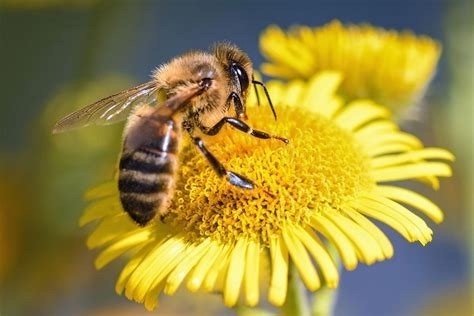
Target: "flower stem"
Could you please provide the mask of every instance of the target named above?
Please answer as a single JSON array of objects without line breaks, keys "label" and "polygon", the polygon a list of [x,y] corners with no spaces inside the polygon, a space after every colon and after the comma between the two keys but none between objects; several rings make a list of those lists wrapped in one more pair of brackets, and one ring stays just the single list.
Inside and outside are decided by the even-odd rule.
[{"label": "flower stem", "polygon": [[312,306],[312,316],[328,316],[333,315],[335,304],[337,297],[337,289],[333,289],[325,287],[319,290],[314,296],[314,300]]},{"label": "flower stem", "polygon": [[[330,288],[326,287],[322,288],[315,293],[313,297],[312,310],[312,316],[329,316],[333,315],[338,292],[338,288]],[[341,270],[341,264],[339,255],[334,245],[330,243],[326,245],[330,254],[339,270]]]},{"label": "flower stem", "polygon": [[260,308],[255,307],[237,306],[235,309],[236,315],[241,316],[271,316],[274,315],[270,312]]},{"label": "flower stem", "polygon": [[285,304],[282,307],[282,314],[285,316],[310,316],[310,310],[308,305],[308,301],[306,296],[306,292],[305,288],[297,274],[294,266],[290,261],[289,272],[289,278],[287,296]]}]

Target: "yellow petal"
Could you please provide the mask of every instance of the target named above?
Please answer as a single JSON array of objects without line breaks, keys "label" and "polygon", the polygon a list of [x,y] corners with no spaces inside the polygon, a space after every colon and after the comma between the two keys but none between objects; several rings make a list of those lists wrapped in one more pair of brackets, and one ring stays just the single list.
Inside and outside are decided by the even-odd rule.
[{"label": "yellow petal", "polygon": [[103,219],[87,240],[87,246],[92,249],[106,244],[114,239],[135,229],[136,227],[128,217],[125,213],[117,215],[110,216]]},{"label": "yellow petal", "polygon": [[297,76],[293,70],[286,67],[276,65],[268,63],[263,63],[261,67],[262,72],[269,76],[277,78],[281,78],[285,77],[290,78],[297,78]]},{"label": "yellow petal", "polygon": [[402,223],[397,219],[392,216],[392,214],[388,214],[382,211],[375,206],[370,204],[365,201],[352,201],[349,205],[361,213],[378,220],[386,224],[391,227],[403,236],[407,240],[411,242],[417,241],[413,235],[405,225],[405,223]]},{"label": "yellow petal", "polygon": [[312,263],[308,253],[301,242],[296,236],[293,232],[294,229],[288,226],[282,229],[282,234],[283,238],[293,262],[302,280],[305,285],[310,291],[314,291],[320,287],[320,281],[317,272]]},{"label": "yellow petal", "polygon": [[186,251],[187,246],[182,237],[178,235],[170,238],[160,245],[151,250],[137,267],[128,280],[125,291],[127,298],[132,299],[138,302],[143,302],[146,295],[149,290],[160,283],[164,278],[177,264],[182,257],[181,255]]},{"label": "yellow petal", "polygon": [[399,132],[388,132],[386,133],[382,133],[373,138],[369,140],[366,140],[363,144],[364,147],[369,148],[387,145],[397,144],[401,144],[408,145],[412,149],[422,148],[422,144],[419,139],[410,134]]},{"label": "yellow petal", "polygon": [[224,246],[223,250],[216,259],[204,280],[203,286],[202,286],[205,291],[210,292],[214,290],[216,286],[216,282],[219,275],[222,271],[226,271],[228,267],[230,258],[231,252],[234,246],[234,245],[229,243]]},{"label": "yellow petal", "polygon": [[379,118],[385,118],[390,115],[389,111],[385,108],[381,106],[376,105],[373,101],[367,100],[356,100],[358,101],[353,101],[347,104],[347,108],[342,112],[335,118],[335,122],[342,128],[352,131],[356,130],[357,128],[370,121]]},{"label": "yellow petal", "polygon": [[92,200],[103,198],[111,196],[115,196],[115,199],[118,192],[118,187],[116,182],[114,181],[109,181],[111,182],[106,182],[94,187],[86,192],[84,196],[85,200],[89,201]]},{"label": "yellow petal", "polygon": [[287,43],[289,46],[289,50],[295,53],[295,57],[296,55],[300,65],[302,65],[301,68],[302,72],[306,74],[306,76],[310,76],[314,73],[310,70],[314,64],[313,53],[312,51],[306,48],[306,49],[301,47],[301,43],[299,39],[297,39],[294,37],[287,37]]},{"label": "yellow petal", "polygon": [[[299,75],[301,77],[306,77],[312,70],[308,69],[306,64],[299,62],[306,56],[298,51],[291,48],[295,46],[295,43],[291,42],[283,31],[279,27],[272,25],[267,28],[264,32],[267,36],[261,38],[260,47],[262,54],[272,61],[282,62],[291,65],[292,73]],[[262,71],[268,75],[267,69],[262,66]]]},{"label": "yellow petal", "polygon": [[343,78],[339,72],[329,71],[324,71],[319,74],[311,78],[307,84],[306,92],[303,96],[300,106],[304,107],[309,110],[313,111],[317,108],[317,112],[327,117],[331,117],[338,109],[341,104],[334,104],[337,106],[328,106],[327,104],[334,98],[334,94]]},{"label": "yellow petal", "polygon": [[173,295],[176,291],[186,276],[189,272],[196,264],[202,257],[205,253],[210,243],[210,239],[206,238],[201,242],[193,244],[187,247],[190,249],[179,263],[168,276],[166,280],[166,284],[164,289],[164,293],[168,295]]},{"label": "yellow petal", "polygon": [[285,303],[286,298],[288,283],[288,268],[289,264],[288,253],[285,243],[282,239],[282,236],[277,238],[272,238],[270,243],[271,261],[271,265],[272,269],[271,276],[270,286],[268,294],[268,299],[273,305],[277,306],[281,306]]},{"label": "yellow petal", "polygon": [[116,195],[111,197],[103,198],[88,205],[80,218],[79,222],[79,226],[83,226],[95,220],[101,219],[106,216],[110,216],[121,213],[121,207]]},{"label": "yellow petal", "polygon": [[165,282],[164,281],[160,281],[160,283],[156,285],[146,293],[146,295],[144,299],[144,307],[148,310],[146,311],[151,311],[155,310],[158,306],[159,304],[158,297],[159,295],[163,290],[165,286]]},{"label": "yellow petal", "polygon": [[144,247],[130,258],[128,262],[122,270],[116,283],[115,290],[117,294],[122,294],[130,277],[133,272],[138,266],[144,258],[156,245],[151,243]]},{"label": "yellow petal", "polygon": [[343,209],[344,213],[351,218],[363,228],[377,241],[381,248],[386,259],[392,258],[394,250],[392,245],[390,241],[384,233],[374,224],[368,219],[355,210],[348,208]]},{"label": "yellow petal", "polygon": [[375,157],[381,155],[399,153],[410,151],[413,149],[411,145],[399,143],[394,143],[392,144],[386,144],[378,146],[372,146],[368,147],[364,145],[365,149],[367,153],[370,157]]},{"label": "yellow petal", "polygon": [[325,249],[324,245],[322,243],[313,231],[310,229],[305,230],[299,227],[295,231],[295,233],[306,248],[313,258],[317,263],[326,282],[325,285],[331,288],[337,287],[339,280],[339,274],[337,269],[331,257]]},{"label": "yellow petal", "polygon": [[412,180],[417,181],[418,181],[429,186],[434,190],[438,190],[440,185],[439,179],[435,176],[426,176],[418,178]]},{"label": "yellow petal", "polygon": [[341,109],[344,104],[343,100],[341,97],[335,96],[325,101],[327,102],[323,102],[320,104],[315,103],[315,110],[321,115],[329,119],[330,119],[335,115],[338,113],[339,109]]},{"label": "yellow petal", "polygon": [[230,260],[229,265],[226,276],[225,286],[224,293],[224,304],[228,307],[234,306],[237,302],[239,295],[242,281],[245,269],[245,264],[246,248],[248,241],[242,238],[237,241],[237,242],[230,256]]},{"label": "yellow petal", "polygon": [[354,135],[357,140],[362,144],[371,139],[378,136],[378,135],[396,131],[399,129],[396,124],[391,121],[387,120],[378,120],[366,125],[355,131],[354,130]]},{"label": "yellow petal", "polygon": [[443,220],[443,214],[439,207],[432,202],[428,199],[421,195],[415,192],[399,187],[382,185],[378,185],[374,191],[390,199],[402,202],[417,208],[433,220],[434,222],[439,223]]},{"label": "yellow petal", "polygon": [[245,301],[246,305],[251,306],[257,306],[259,299],[259,283],[260,251],[260,247],[259,243],[249,239],[247,248],[246,257],[244,278],[245,294]]},{"label": "yellow petal", "polygon": [[374,192],[365,196],[366,197],[391,208],[403,216],[408,219],[415,225],[423,229],[427,228],[431,233],[431,229],[429,229],[424,220],[406,208],[402,205],[390,199],[377,194]]},{"label": "yellow petal", "polygon": [[398,126],[393,122],[389,120],[377,120],[363,126],[355,131],[354,132],[354,136],[358,139],[362,141],[369,139],[373,136],[398,131]]},{"label": "yellow petal", "polygon": [[364,230],[360,227],[354,222],[348,218],[336,212],[327,211],[324,215],[328,218],[337,226],[341,229],[352,242],[356,249],[358,256],[359,260],[367,264],[372,264],[377,261],[383,260],[384,257],[381,249],[375,240]]},{"label": "yellow petal", "polygon": [[452,161],[454,160],[454,156],[450,152],[443,149],[437,148],[423,148],[425,149],[418,150],[396,155],[392,155],[373,158],[371,161],[371,166],[375,169],[383,168],[385,167],[403,164],[415,162],[420,160],[429,159],[438,159]]},{"label": "yellow petal", "polygon": [[213,240],[209,246],[206,253],[196,265],[188,278],[187,287],[191,292],[196,292],[200,288],[203,281],[208,272],[216,261],[220,256],[220,254],[227,252],[225,247],[219,244]]},{"label": "yellow petal", "polygon": [[354,270],[357,266],[357,256],[355,250],[350,241],[339,228],[326,218],[322,215],[314,215],[310,225],[320,232],[333,243],[336,247],[338,251],[344,265],[346,269],[350,270]]},{"label": "yellow petal", "polygon": [[375,194],[369,194],[364,199],[364,204],[370,205],[374,208],[376,208],[390,216],[396,219],[401,223],[405,225],[412,236],[423,244],[425,244],[431,240],[432,231],[421,218],[417,216],[411,212],[401,205],[389,199],[379,196]]},{"label": "yellow petal", "polygon": [[300,104],[301,102],[302,95],[305,90],[305,84],[303,81],[297,80],[293,80],[288,83],[286,88],[286,92],[283,99],[282,98],[281,103],[285,105],[292,104]]},{"label": "yellow petal", "polygon": [[118,240],[102,251],[95,261],[95,265],[97,269],[100,269],[118,257],[131,249],[136,246],[142,246],[147,243],[150,239],[151,232],[150,229],[136,229],[124,235]]},{"label": "yellow petal", "polygon": [[447,164],[439,162],[419,162],[413,164],[389,167],[381,169],[373,170],[371,173],[372,177],[378,182],[404,180],[422,177],[427,176],[435,176],[446,177],[451,176],[451,168]]}]

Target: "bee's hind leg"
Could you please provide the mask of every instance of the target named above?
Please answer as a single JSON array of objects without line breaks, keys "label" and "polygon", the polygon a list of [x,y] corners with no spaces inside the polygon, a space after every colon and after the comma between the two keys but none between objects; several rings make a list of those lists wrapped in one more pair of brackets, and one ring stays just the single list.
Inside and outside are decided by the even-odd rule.
[{"label": "bee's hind leg", "polygon": [[209,162],[213,168],[216,173],[220,176],[225,178],[228,182],[235,186],[246,189],[253,189],[255,186],[253,182],[247,178],[241,175],[231,171],[226,170],[224,166],[217,159],[205,146],[201,138],[191,136],[194,143],[203,154]]}]

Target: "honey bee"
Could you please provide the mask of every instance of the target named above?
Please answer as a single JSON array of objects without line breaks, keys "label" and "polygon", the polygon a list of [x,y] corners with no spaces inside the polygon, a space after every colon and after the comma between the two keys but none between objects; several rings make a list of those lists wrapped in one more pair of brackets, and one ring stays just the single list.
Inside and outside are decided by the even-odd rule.
[{"label": "honey bee", "polygon": [[[59,133],[92,124],[108,124],[128,119],[123,132],[123,148],[119,164],[118,185],[122,207],[138,225],[143,226],[159,215],[161,219],[166,215],[173,194],[178,165],[177,159],[182,130],[189,135],[193,143],[209,162],[216,174],[235,186],[245,189],[253,189],[256,185],[247,177],[226,169],[222,163],[208,150],[198,134],[216,135],[224,125],[228,124],[238,130],[262,139],[276,139],[288,143],[287,139],[254,129],[244,121],[247,117],[245,103],[251,82],[254,86],[258,101],[257,85],[262,86],[275,120],[277,116],[266,88],[262,82],[254,80],[252,63],[248,55],[231,43],[217,43],[210,52],[195,51],[179,56],[160,66],[153,72],[151,81],[102,99],[64,117],[55,124],[53,133]],[[158,97],[160,93],[164,96],[161,102]]]}]

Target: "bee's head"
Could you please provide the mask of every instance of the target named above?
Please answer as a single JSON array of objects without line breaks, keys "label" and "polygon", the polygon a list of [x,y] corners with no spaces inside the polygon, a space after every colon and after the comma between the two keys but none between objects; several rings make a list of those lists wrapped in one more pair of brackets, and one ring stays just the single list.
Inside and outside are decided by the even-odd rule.
[{"label": "bee's head", "polygon": [[227,43],[219,43],[214,46],[214,54],[218,60],[222,65],[227,73],[228,79],[232,87],[232,91],[236,93],[240,96],[244,109],[245,114],[245,101],[250,83],[252,82],[253,72],[252,62],[246,53],[245,53],[233,44],[225,42]]}]

